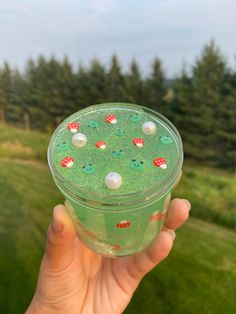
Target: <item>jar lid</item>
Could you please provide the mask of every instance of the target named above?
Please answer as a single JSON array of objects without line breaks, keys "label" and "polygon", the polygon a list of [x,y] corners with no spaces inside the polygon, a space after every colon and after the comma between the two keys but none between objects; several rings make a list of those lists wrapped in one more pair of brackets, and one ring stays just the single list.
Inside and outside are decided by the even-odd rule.
[{"label": "jar lid", "polygon": [[48,162],[56,183],[62,191],[72,197],[92,202],[98,202],[104,205],[121,205],[134,204],[141,201],[150,200],[154,197],[161,197],[171,189],[175,183],[181,169],[183,160],[182,142],[179,133],[172,123],[159,113],[142,106],[120,103],[107,103],[88,107],[73,114],[63,121],[57,128],[53,134],[48,149]]}]

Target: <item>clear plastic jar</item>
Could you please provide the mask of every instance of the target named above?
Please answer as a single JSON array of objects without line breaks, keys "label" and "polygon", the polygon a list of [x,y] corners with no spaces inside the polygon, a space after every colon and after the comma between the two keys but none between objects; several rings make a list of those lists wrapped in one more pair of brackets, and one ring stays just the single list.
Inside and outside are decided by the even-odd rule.
[{"label": "clear plastic jar", "polygon": [[[171,196],[171,191],[178,179],[182,167],[183,157],[182,141],[177,130],[171,122],[158,113],[142,106],[117,103],[110,103],[92,106],[77,112],[62,122],[55,131],[51,139],[48,149],[48,161],[55,182],[66,199],[66,207],[73,221],[80,238],[87,246],[98,253],[108,256],[123,256],[133,254],[143,250],[153,241],[162,227],[166,212]],[[122,185],[114,190],[105,185],[105,175],[115,171],[122,179]],[[78,133],[87,136],[82,146],[78,146],[72,139]],[[73,165],[67,169],[62,157],[71,158]]]}]

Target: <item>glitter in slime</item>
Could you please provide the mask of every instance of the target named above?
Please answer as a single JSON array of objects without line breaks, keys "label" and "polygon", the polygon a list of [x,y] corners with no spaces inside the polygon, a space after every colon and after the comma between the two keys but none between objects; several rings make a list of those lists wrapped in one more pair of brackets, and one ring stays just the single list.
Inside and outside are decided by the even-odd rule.
[{"label": "glitter in slime", "polygon": [[[65,192],[64,188],[60,187],[67,200],[67,206],[80,236],[89,247],[102,254],[114,256],[121,256],[134,253],[141,250],[151,242],[159,230],[165,216],[166,204],[170,198],[170,191],[174,184],[174,180],[168,191],[161,195],[162,186],[165,187],[167,181],[177,178],[182,164],[182,143],[175,131],[164,121],[156,115],[140,106],[115,103],[89,107],[71,116],[60,125],[50,144],[49,163],[54,176],[64,180],[68,190],[73,186],[73,193],[79,190],[80,196],[92,204],[98,204],[97,208],[89,210],[85,204],[79,205]],[[125,203],[130,203],[134,200],[148,199],[159,188],[161,197],[138,209],[138,205],[127,207]],[[113,173],[111,180],[121,180],[115,183],[110,181],[110,188],[106,178]],[[99,211],[99,204],[107,204],[111,204],[108,211],[102,207]],[[119,209],[124,204],[124,212],[118,213]],[[113,202],[118,204],[112,206]]]}]

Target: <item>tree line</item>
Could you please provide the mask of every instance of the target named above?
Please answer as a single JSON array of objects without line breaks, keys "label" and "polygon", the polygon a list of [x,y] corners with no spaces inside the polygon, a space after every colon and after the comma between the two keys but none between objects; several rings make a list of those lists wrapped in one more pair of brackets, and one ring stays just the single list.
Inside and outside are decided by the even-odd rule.
[{"label": "tree line", "polygon": [[211,40],[203,49],[200,55],[188,71],[184,65],[178,76],[168,81],[165,75],[161,60],[157,57],[153,61],[150,73],[146,78],[142,76],[137,62],[133,59],[127,72],[123,71],[116,55],[112,56],[109,67],[105,67],[98,59],[93,59],[88,67],[81,65],[76,71],[66,56],[61,62],[53,56],[47,59],[41,54],[37,60],[29,59],[23,72],[13,68],[6,62],[0,67],[0,121],[10,123],[17,126],[51,132],[57,124],[70,114],[89,105],[104,102],[126,102],[142,104],[160,112],[166,116],[177,126],[183,139],[185,155],[188,158],[200,163],[235,170],[236,166],[236,71],[228,66],[227,62],[215,42]]}]

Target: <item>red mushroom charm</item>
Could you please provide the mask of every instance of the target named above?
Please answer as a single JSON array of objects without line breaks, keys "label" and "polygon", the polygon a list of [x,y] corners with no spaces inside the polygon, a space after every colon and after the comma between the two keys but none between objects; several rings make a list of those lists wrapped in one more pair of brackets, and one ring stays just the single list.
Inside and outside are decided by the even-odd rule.
[{"label": "red mushroom charm", "polygon": [[144,139],[140,138],[134,138],[133,140],[133,144],[140,148],[144,145]]},{"label": "red mushroom charm", "polygon": [[67,124],[67,129],[73,133],[76,133],[77,132],[79,128],[79,124],[75,122],[72,122]]},{"label": "red mushroom charm", "polygon": [[69,168],[73,166],[74,160],[72,157],[66,157],[62,160],[61,161],[61,165],[62,167],[66,167]]},{"label": "red mushroom charm", "polygon": [[102,150],[106,148],[106,142],[102,141],[98,141],[97,143],[96,141],[96,147],[102,149]]},{"label": "red mushroom charm", "polygon": [[167,167],[166,160],[164,158],[160,157],[156,158],[153,160],[153,162],[156,167],[161,167],[159,168],[166,169]]},{"label": "red mushroom charm", "polygon": [[116,244],[112,246],[112,250],[115,251],[120,250],[122,247],[118,244]]},{"label": "red mushroom charm", "polygon": [[95,233],[88,229],[85,229],[84,231],[87,236],[94,240],[96,239],[96,235],[94,234]]},{"label": "red mushroom charm", "polygon": [[126,228],[130,227],[131,223],[129,221],[125,220],[122,221],[118,222],[120,223],[117,223],[116,227],[117,225],[117,228]]},{"label": "red mushroom charm", "polygon": [[112,114],[113,115],[109,115],[105,118],[105,122],[107,123],[116,124],[117,122],[116,116]]},{"label": "red mushroom charm", "polygon": [[150,217],[150,221],[159,221],[163,219],[165,215],[167,209],[166,209],[162,212],[155,211]]}]

